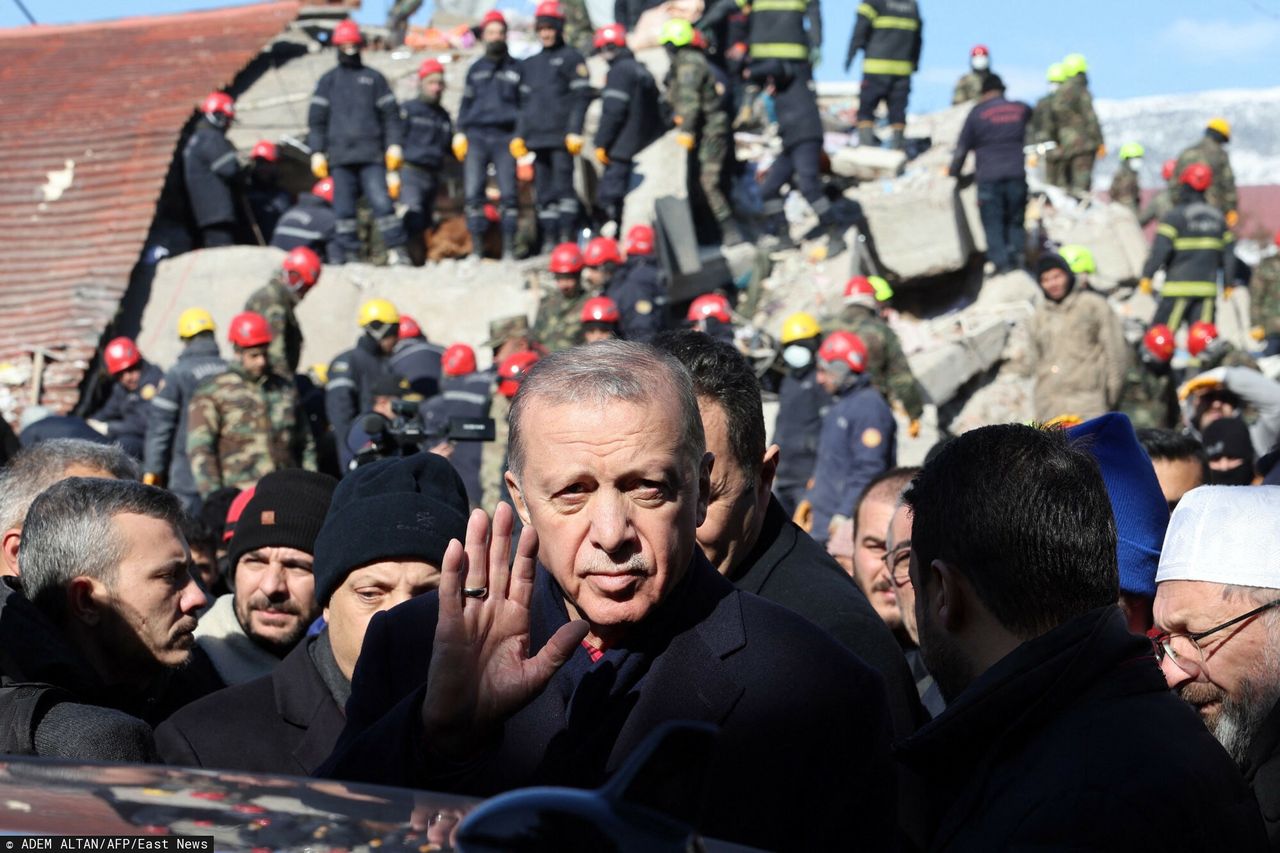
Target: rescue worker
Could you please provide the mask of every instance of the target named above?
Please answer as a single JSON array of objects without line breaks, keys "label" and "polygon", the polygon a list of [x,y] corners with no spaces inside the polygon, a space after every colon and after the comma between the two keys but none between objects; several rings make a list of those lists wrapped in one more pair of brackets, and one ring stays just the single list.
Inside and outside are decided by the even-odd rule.
[{"label": "rescue worker", "polygon": [[721,175],[729,150],[729,116],[723,106],[724,87],[718,83],[703,52],[694,45],[694,30],[687,20],[672,18],[663,25],[659,39],[671,56],[671,67],[666,84],[666,94],[673,110],[677,143],[688,152],[689,191],[692,199],[701,191],[701,198],[718,225],[724,245],[743,243],[742,234],[732,218],[732,209],[721,185]]},{"label": "rescue worker", "polygon": [[[339,355],[330,363],[325,391],[325,411],[335,436],[344,437],[349,433],[352,422],[358,414],[372,410],[374,382],[380,377],[391,375],[390,357],[398,340],[400,316],[394,305],[386,299],[375,298],[366,301],[359,307],[357,319],[361,332],[354,347]],[[338,441],[339,470],[347,471],[351,456],[344,442]]]},{"label": "rescue worker", "polygon": [[805,495],[814,470],[824,411],[832,399],[816,379],[816,355],[821,342],[822,330],[817,320],[810,314],[799,312],[786,317],[781,328],[782,358],[786,367],[778,392],[778,409],[773,432],[773,441],[781,450],[773,490],[788,517],[792,517]]},{"label": "rescue worker", "polygon": [[161,370],[144,359],[132,339],[123,336],[115,338],[108,343],[103,354],[103,367],[113,383],[106,401],[87,419],[88,424],[108,439],[119,444],[130,456],[142,460],[147,427],[149,403],[163,384],[163,375]]},{"label": "rescue worker", "polygon": [[1197,320],[1213,323],[1219,279],[1232,283],[1235,270],[1234,239],[1220,210],[1207,202],[1206,193],[1213,183],[1211,168],[1202,163],[1193,163],[1180,173],[1178,205],[1161,219],[1139,286],[1144,293],[1152,293],[1151,279],[1162,267],[1166,273],[1154,322],[1166,324],[1176,332],[1184,323],[1189,324]]},{"label": "rescue worker", "polygon": [[608,296],[596,296],[587,300],[583,305],[580,317],[583,341],[589,343],[620,338],[620,322],[621,318],[618,307]]},{"label": "rescue worker", "polygon": [[549,263],[549,270],[554,278],[554,288],[544,289],[533,329],[533,337],[550,352],[571,348],[581,342],[581,310],[589,295],[581,286],[581,278],[585,264],[583,256],[575,243],[563,243],[552,251]]},{"label": "rescue worker", "polygon": [[1106,153],[1103,137],[1088,87],[1086,58],[1080,54],[1071,54],[1064,58],[1062,65],[1066,79],[1051,101],[1051,122],[1056,133],[1057,147],[1046,154],[1049,160],[1056,161],[1061,171],[1062,187],[1080,195],[1085,195],[1090,191],[1095,160]]},{"label": "rescue worker", "polygon": [[700,295],[691,302],[685,318],[694,330],[706,333],[716,340],[728,343],[734,343],[735,333],[731,306],[726,296],[718,292]]},{"label": "rescue worker", "polygon": [[345,252],[336,238],[336,216],[333,210],[334,186],[332,177],[327,177],[316,182],[310,192],[300,195],[296,203],[282,215],[271,238],[271,246],[287,251],[305,246],[329,264],[341,264],[345,262]]},{"label": "rescue worker", "polygon": [[165,487],[180,498],[189,513],[198,512],[202,499],[197,489],[187,451],[188,407],[197,387],[206,380],[227,371],[227,363],[221,358],[215,335],[215,323],[209,312],[202,308],[189,308],[179,315],[177,326],[178,336],[183,342],[183,349],[172,368],[166,373],[158,391],[150,402],[143,460],[143,483]]},{"label": "rescue worker", "polygon": [[601,95],[601,111],[599,125],[594,136],[595,158],[604,168],[597,189],[597,207],[600,212],[600,224],[613,223],[615,228],[621,226],[625,197],[630,192],[635,157],[662,134],[664,129],[657,85],[653,77],[626,46],[626,30],[616,23],[598,29],[594,41],[595,47],[610,66]]},{"label": "rescue worker", "polygon": [[285,468],[316,469],[316,448],[293,382],[271,371],[268,350],[273,334],[265,317],[245,311],[232,319],[228,335],[237,356],[225,371],[199,383],[188,406],[187,451],[196,488],[202,499],[224,487],[251,488],[267,473]]},{"label": "rescue worker", "polygon": [[882,101],[888,106],[892,148],[902,151],[905,147],[906,110],[910,92],[911,76],[918,68],[922,47],[922,23],[916,0],[864,0],[857,8],[857,19],[843,68],[848,73],[858,52],[864,51],[863,78],[857,119],[860,145],[878,145],[879,141],[874,132],[876,109]]},{"label": "rescue worker", "polygon": [[[784,246],[790,242],[789,227],[786,219],[783,188],[790,182],[802,194],[823,226],[831,225],[831,203],[824,193],[819,169],[824,131],[816,100],[816,92],[807,62],[772,59],[752,60],[750,68],[751,79],[762,85],[766,93],[772,98],[783,149],[768,168],[760,187],[766,232],[779,238]],[[753,11],[752,20],[762,13]],[[817,2],[813,0],[809,8],[816,8]]]},{"label": "rescue worker", "polygon": [[445,88],[444,66],[434,58],[423,61],[418,70],[419,96],[401,105],[401,115],[405,128],[404,145],[405,162],[401,169],[402,181],[399,201],[407,207],[404,219],[408,251],[414,263],[420,267],[426,260],[425,233],[432,227],[436,199],[440,186],[440,173],[450,152],[454,123],[440,102]]},{"label": "rescue worker", "polygon": [[[719,0],[707,9],[697,23],[698,31],[703,34],[714,33],[718,39],[727,38],[730,30],[729,18],[740,10],[745,12],[746,73],[747,85],[743,100],[744,109],[749,112],[759,93],[766,84],[760,65],[782,63],[786,68],[777,75],[800,83],[803,90],[812,79],[812,67],[820,63],[823,36],[820,0],[799,0],[795,2],[781,3],[752,0]],[[722,53],[729,45],[720,39],[715,46]],[[778,116],[780,127],[784,127],[782,117]]]},{"label": "rescue worker", "polygon": [[952,105],[957,105],[978,99],[983,91],[983,84],[990,73],[990,54],[988,46],[979,44],[972,48],[970,54],[970,71],[961,77],[956,84],[953,94]]},{"label": "rescue worker", "polygon": [[829,330],[851,332],[859,338],[865,351],[865,375],[887,398],[900,404],[910,420],[908,432],[913,439],[919,434],[924,401],[923,391],[912,372],[896,332],[881,318],[881,306],[893,297],[893,291],[884,279],[855,276],[846,283],[844,294],[844,306],[835,322],[829,324]]},{"label": "rescue worker", "polygon": [[442,372],[442,361],[445,349],[429,341],[414,318],[406,314],[400,314],[398,337],[390,359],[390,368],[394,374],[408,381],[411,391],[425,399],[439,394]]},{"label": "rescue worker", "polygon": [[1113,410],[1120,397],[1131,354],[1125,341],[1120,321],[1103,296],[1079,286],[1067,261],[1058,254],[1046,253],[1037,262],[1037,276],[1045,299],[1035,311],[1028,325],[1034,369],[1034,410],[1037,420],[1045,422],[1069,414],[1083,421]]},{"label": "rescue worker", "polygon": [[292,205],[292,196],[280,187],[278,165],[279,155],[277,146],[269,140],[259,140],[251,149],[245,194],[245,199],[252,217],[253,239],[259,245],[268,245],[282,216]]},{"label": "rescue worker", "polygon": [[1174,206],[1174,191],[1177,187],[1177,183],[1171,183],[1177,164],[1177,159],[1168,159],[1162,166],[1161,175],[1165,184],[1151,199],[1140,215],[1139,222],[1144,227],[1151,222],[1162,219]]},{"label": "rescue worker", "polygon": [[331,42],[338,50],[338,65],[320,77],[310,103],[308,118],[312,170],[317,178],[333,177],[336,236],[348,258],[358,257],[361,250],[357,229],[357,201],[362,195],[370,206],[377,229],[386,248],[388,265],[407,264],[404,230],[395,212],[389,191],[388,173],[397,173],[403,162],[403,130],[397,102],[383,74],[362,64],[361,51],[364,40],[357,24],[348,18],[335,26]]},{"label": "rescue worker", "polygon": [[535,194],[543,251],[548,250],[555,244],[574,240],[580,214],[578,200],[573,184],[575,161],[584,146],[583,125],[587,108],[592,98],[592,90],[584,57],[578,50],[566,44],[563,35],[565,16],[558,0],[543,0],[535,9],[535,30],[543,49],[522,62],[521,100],[515,135],[510,144],[511,155],[519,160],[531,151],[535,154]]},{"label": "rescue worker", "polygon": [[649,343],[665,326],[666,296],[658,269],[652,258],[652,229],[646,225],[636,225],[629,231],[627,260],[623,261],[617,250],[617,244],[611,240],[593,250],[600,238],[589,243],[584,258],[587,267],[586,274],[592,287],[611,299],[619,311],[621,337]]},{"label": "rescue worker", "polygon": [[[423,402],[421,410],[423,422],[448,424],[451,418],[464,418],[472,421],[489,417],[492,392],[492,378],[490,374],[477,372],[476,354],[469,345],[458,343],[445,348],[441,363],[443,375],[440,381],[440,394]],[[463,481],[471,508],[480,507],[483,495],[480,476],[482,457],[488,450],[488,443],[466,441],[453,444],[448,459]]]},{"label": "rescue worker", "polygon": [[1175,168],[1176,175],[1181,176],[1192,164],[1204,164],[1211,170],[1212,181],[1205,193],[1206,202],[1224,214],[1228,229],[1234,229],[1238,223],[1238,197],[1235,179],[1225,147],[1230,142],[1231,128],[1226,119],[1219,117],[1210,120],[1200,141],[1186,149],[1179,155]]},{"label": "rescue worker", "polygon": [[1034,107],[1026,141],[1037,148],[1030,162],[1031,167],[1042,164],[1046,183],[1056,186],[1062,186],[1062,171],[1059,159],[1048,157],[1048,152],[1058,145],[1057,132],[1053,116],[1053,99],[1066,78],[1062,63],[1055,63],[1049,66],[1046,76],[1050,91],[1038,100]]},{"label": "rescue worker", "polygon": [[[1253,325],[1250,335],[1255,341],[1264,344],[1263,355],[1272,355],[1280,353],[1280,254],[1272,253],[1261,260],[1254,272],[1249,286],[1251,301],[1251,318]],[[1274,244],[1280,248],[1280,230],[1275,235]]]},{"label": "rescue worker", "polygon": [[595,295],[602,294],[608,287],[616,275],[618,268],[623,261],[617,242],[611,238],[602,236],[591,239],[583,251],[585,289]]},{"label": "rescue worker", "polygon": [[1166,325],[1157,323],[1148,328],[1138,348],[1138,358],[1132,362],[1126,372],[1123,390],[1116,409],[1128,416],[1135,429],[1151,428],[1172,429],[1178,425],[1180,417],[1176,383],[1170,364],[1176,347],[1173,331]]},{"label": "rescue worker", "polygon": [[1145,151],[1140,143],[1130,142],[1123,144],[1119,152],[1120,164],[1115,173],[1109,191],[1110,201],[1124,205],[1138,215],[1141,201],[1140,171]]},{"label": "rescue worker", "polygon": [[222,92],[214,92],[207,96],[201,106],[202,117],[198,121],[183,150],[183,173],[195,223],[200,232],[202,247],[207,248],[231,245],[235,242],[234,231],[236,219],[235,187],[241,168],[236,149],[225,136],[235,116],[234,102],[230,95]]},{"label": "rescue worker", "polygon": [[322,271],[322,264],[315,252],[306,247],[298,247],[289,252],[269,281],[250,296],[245,305],[245,311],[256,313],[267,319],[272,331],[269,353],[272,372],[290,380],[296,375],[304,341],[302,330],[294,312],[296,307],[318,282]]},{"label": "rescue worker", "polygon": [[506,19],[500,11],[490,10],[481,21],[479,34],[484,46],[484,54],[473,62],[468,70],[452,145],[454,156],[464,163],[465,214],[474,257],[482,257],[484,236],[488,228],[485,209],[489,165],[494,167],[499,188],[503,258],[513,258],[518,221],[516,162],[512,149],[517,119],[521,104],[521,64],[508,52]]},{"label": "rescue worker", "polygon": [[[495,422],[495,440],[485,444],[481,451],[480,478],[482,493],[481,505],[485,507],[493,506],[510,496],[504,482],[511,398],[504,391],[514,392],[518,384],[503,385],[537,360],[539,354],[536,343],[531,340],[527,318],[521,314],[491,321],[488,345],[493,348],[492,366],[481,374],[489,384],[491,391],[489,415]],[[511,368],[515,374],[504,378],[503,367]]]},{"label": "rescue worker", "polygon": [[827,542],[831,524],[848,518],[859,495],[874,478],[896,464],[896,424],[887,402],[865,374],[867,359],[866,348],[857,335],[846,331],[834,331],[826,336],[817,352],[817,381],[833,399],[824,415],[814,469],[813,483],[807,494],[812,513],[809,534],[819,542]]}]

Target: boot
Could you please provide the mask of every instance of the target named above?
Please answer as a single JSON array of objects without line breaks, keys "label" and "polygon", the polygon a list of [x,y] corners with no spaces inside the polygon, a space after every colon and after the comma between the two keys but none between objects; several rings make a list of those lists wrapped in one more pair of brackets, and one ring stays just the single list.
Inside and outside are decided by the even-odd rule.
[{"label": "boot", "polygon": [[904,128],[896,127],[891,130],[890,149],[897,151],[901,151],[905,150],[905,133]]},{"label": "boot", "polygon": [[484,233],[471,232],[472,245],[471,256],[477,259],[482,259],[484,256]]},{"label": "boot", "polygon": [[860,126],[858,129],[859,144],[863,146],[880,147],[880,141],[876,135],[872,126]]},{"label": "boot", "polygon": [[505,261],[515,260],[515,235],[510,233],[504,233],[502,239],[502,259]]}]

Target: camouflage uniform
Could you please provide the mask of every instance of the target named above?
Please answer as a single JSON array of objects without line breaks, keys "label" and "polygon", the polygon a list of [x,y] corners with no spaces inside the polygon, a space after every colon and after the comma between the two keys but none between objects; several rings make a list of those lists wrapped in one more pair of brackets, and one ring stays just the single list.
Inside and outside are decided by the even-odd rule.
[{"label": "camouflage uniform", "polygon": [[1203,163],[1211,168],[1213,175],[1213,182],[1205,194],[1206,202],[1224,213],[1238,210],[1238,199],[1235,179],[1226,150],[1218,140],[1206,134],[1199,142],[1183,151],[1179,156],[1174,172],[1170,180],[1170,187],[1176,189],[1180,177],[1188,166],[1198,163]]},{"label": "camouflage uniform", "polygon": [[873,309],[858,305],[848,305],[829,326],[828,331],[843,330],[856,334],[865,344],[868,355],[866,372],[872,383],[892,401],[899,402],[911,420],[919,420],[923,413],[923,392],[911,370],[897,335],[888,325],[874,315]]},{"label": "camouflage uniform", "polygon": [[971,71],[959,79],[954,89],[952,105],[957,105],[975,100],[980,97],[987,73]]},{"label": "camouflage uniform", "polygon": [[1268,338],[1280,337],[1280,255],[1271,255],[1260,262],[1253,273],[1249,287],[1251,299],[1251,318],[1254,326],[1261,327]]},{"label": "camouflage uniform", "polygon": [[728,221],[732,215],[731,207],[721,188],[721,173],[729,152],[730,138],[729,134],[730,118],[722,107],[723,87],[717,81],[704,54],[694,47],[683,47],[676,52],[665,84],[667,97],[673,110],[677,129],[694,135],[696,142],[695,153],[690,151],[690,175],[697,174],[702,192],[713,215],[718,222]]},{"label": "camouflage uniform", "polygon": [[189,404],[187,448],[196,487],[202,498],[226,486],[249,487],[270,472],[284,468],[299,467],[316,470],[315,445],[293,382],[270,372],[256,380],[249,378],[240,366],[232,365],[227,372],[211,378],[198,387]]},{"label": "camouflage uniform", "polygon": [[490,414],[495,424],[495,441],[485,443],[481,453],[480,480],[482,491],[481,506],[492,513],[502,498],[506,465],[509,428],[508,418],[511,404],[507,398],[495,392],[492,396]]},{"label": "camouflage uniform", "polygon": [[1160,374],[1135,359],[1125,373],[1124,384],[1116,409],[1128,416],[1135,429],[1150,428],[1172,429],[1178,424],[1180,415],[1174,376],[1166,369]]},{"label": "camouflage uniform", "polygon": [[1144,227],[1151,222],[1160,220],[1174,208],[1173,193],[1169,187],[1165,187],[1158,192],[1148,203],[1139,216],[1139,222]]},{"label": "camouflage uniform", "polygon": [[[1036,102],[1028,129],[1027,142],[1034,145],[1041,145],[1049,142],[1058,143],[1058,136],[1053,117],[1053,102],[1056,92],[1051,92]],[[1063,186],[1063,169],[1055,151],[1049,151],[1039,158],[1044,166],[1045,182],[1055,186]]]},{"label": "camouflage uniform", "polygon": [[579,288],[576,292],[566,297],[558,289],[550,288],[543,295],[533,330],[533,337],[551,353],[570,348],[582,342],[581,310],[590,295]]},{"label": "camouflage uniform", "polygon": [[594,29],[586,7],[585,0],[560,0],[560,5],[565,17],[563,35],[565,43],[577,49],[585,56],[591,55],[594,50]]},{"label": "camouflage uniform", "polygon": [[1109,193],[1112,202],[1124,204],[1132,210],[1135,214],[1139,213],[1141,193],[1138,175],[1126,161],[1122,161],[1113,178]]},{"label": "camouflage uniform", "polygon": [[246,302],[245,309],[262,315],[269,323],[273,336],[268,350],[270,371],[289,380],[296,374],[304,338],[294,311],[299,299],[284,285],[282,273],[276,272],[268,283],[253,293]]},{"label": "camouflage uniform", "polygon": [[1088,193],[1091,187],[1092,173],[1097,151],[1104,142],[1085,76],[1078,75],[1067,80],[1053,97],[1050,105],[1052,122],[1055,129],[1058,147],[1049,153],[1049,159],[1058,161],[1064,171],[1063,180],[1066,188],[1079,193]]}]

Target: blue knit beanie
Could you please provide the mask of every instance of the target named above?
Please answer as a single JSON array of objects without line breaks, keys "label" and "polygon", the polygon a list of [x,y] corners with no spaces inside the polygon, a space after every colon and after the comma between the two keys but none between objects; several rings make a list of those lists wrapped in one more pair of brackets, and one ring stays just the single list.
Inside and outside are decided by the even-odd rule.
[{"label": "blue knit beanie", "polygon": [[1090,453],[1098,463],[1110,498],[1117,527],[1120,588],[1124,592],[1138,594],[1153,598],[1155,594],[1155,579],[1162,546],[1169,520],[1169,511],[1151,461],[1138,442],[1134,429],[1125,414],[1109,413],[1067,430],[1073,446]]}]

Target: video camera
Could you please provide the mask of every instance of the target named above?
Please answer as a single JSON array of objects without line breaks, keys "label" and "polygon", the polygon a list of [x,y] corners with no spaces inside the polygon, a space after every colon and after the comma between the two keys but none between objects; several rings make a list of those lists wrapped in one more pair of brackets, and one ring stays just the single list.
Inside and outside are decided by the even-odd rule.
[{"label": "video camera", "polygon": [[383,458],[410,455],[444,442],[473,441],[493,441],[495,437],[495,421],[491,418],[449,416],[432,407],[423,408],[418,400],[397,399],[390,402],[394,417],[390,420],[378,413],[367,414],[359,423],[359,427],[369,440],[356,451],[353,468]]}]

